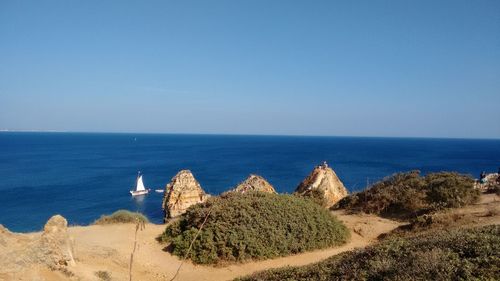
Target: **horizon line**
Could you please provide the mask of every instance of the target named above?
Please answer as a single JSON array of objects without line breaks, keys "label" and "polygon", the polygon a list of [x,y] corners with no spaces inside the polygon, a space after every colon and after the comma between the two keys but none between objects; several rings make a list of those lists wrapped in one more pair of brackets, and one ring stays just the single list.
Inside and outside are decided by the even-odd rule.
[{"label": "horizon line", "polygon": [[407,139],[444,139],[467,140],[500,140],[500,138],[490,137],[475,138],[467,137],[441,137],[419,136],[379,136],[357,135],[323,135],[305,134],[301,135],[297,134],[263,134],[241,133],[198,133],[176,132],[144,132],[122,131],[79,131],[57,130],[22,130],[0,129],[0,133],[10,132],[17,133],[65,133],[88,134],[132,134],[155,135],[195,135],[218,136],[240,136],[275,137],[318,137],[331,138],[335,137],[344,138],[384,138]]}]

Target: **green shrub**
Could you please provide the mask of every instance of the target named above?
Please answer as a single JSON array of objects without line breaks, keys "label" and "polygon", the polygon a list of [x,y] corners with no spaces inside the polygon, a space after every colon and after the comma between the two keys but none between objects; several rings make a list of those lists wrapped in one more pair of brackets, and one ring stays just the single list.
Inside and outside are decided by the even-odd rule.
[{"label": "green shrub", "polygon": [[364,191],[347,196],[337,203],[334,208],[346,209],[355,212],[362,212],[376,214],[388,217],[406,219],[418,216],[440,208],[460,207],[477,201],[479,197],[479,191],[474,188],[474,182],[470,177],[456,173],[445,172],[428,174],[425,178],[421,176],[419,171],[412,171],[410,172],[395,174],[375,184],[370,188]]},{"label": "green shrub", "polygon": [[377,214],[387,216],[395,216],[406,217],[415,215],[427,206],[425,198],[425,181],[420,175],[420,171],[410,171],[412,172],[394,174],[375,184],[370,188],[364,191],[347,196],[337,203],[335,207],[338,208],[348,209],[354,212],[361,212]]},{"label": "green shrub", "polygon": [[395,237],[406,237],[414,235],[417,233],[422,233],[430,231],[466,227],[472,226],[478,223],[477,214],[463,213],[455,213],[444,210],[437,212],[423,215],[410,219],[408,224],[401,225],[392,231],[379,237],[381,239],[385,239]]},{"label": "green shrub", "polygon": [[500,280],[500,225],[495,225],[478,228],[468,229],[456,229],[451,231],[441,230],[404,239],[400,238],[393,238],[367,248],[344,253],[315,264],[299,267],[289,267],[261,272],[238,280],[242,281],[279,280],[416,280]]},{"label": "green shrub", "polygon": [[315,203],[325,208],[328,207],[328,203],[325,197],[324,192],[324,191],[317,189],[313,189],[309,191],[311,192],[306,192],[306,193],[299,195],[296,193],[293,194],[293,195],[301,197],[305,199],[310,200]]},{"label": "green shrub", "polygon": [[137,222],[137,221],[146,223],[149,222],[148,218],[142,214],[137,212],[133,212],[126,210],[119,210],[110,215],[102,215],[99,219],[94,222],[94,224],[101,225],[107,224],[124,223],[133,223]]},{"label": "green shrub", "polygon": [[480,191],[474,188],[474,180],[469,176],[461,175],[457,173],[447,172],[443,172],[426,175],[425,180],[428,188],[427,197],[430,202],[439,206],[455,208],[464,206],[475,202],[479,199]]},{"label": "green shrub", "polygon": [[345,226],[326,210],[309,200],[305,200],[291,195],[282,195],[259,192],[248,192],[243,194],[237,193],[229,193],[209,199],[204,203],[191,206],[181,218],[167,227],[161,238],[162,242],[171,242],[171,248],[174,254],[183,257],[210,209],[212,210],[206,223],[193,245],[190,256],[193,262],[201,264],[212,264],[232,262],[240,262],[251,259],[265,259],[343,244],[349,238],[349,233]]}]

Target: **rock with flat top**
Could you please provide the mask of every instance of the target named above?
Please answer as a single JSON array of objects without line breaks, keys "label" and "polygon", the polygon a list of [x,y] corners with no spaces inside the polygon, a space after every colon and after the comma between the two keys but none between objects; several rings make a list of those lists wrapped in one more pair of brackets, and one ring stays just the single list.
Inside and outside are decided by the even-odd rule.
[{"label": "rock with flat top", "polygon": [[322,201],[322,205],[329,208],[340,200],[348,195],[348,191],[336,174],[325,162],[322,165],[315,167],[308,177],[302,181],[296,189],[295,194],[300,196],[319,197]]},{"label": "rock with flat top", "polygon": [[203,202],[210,196],[204,192],[199,183],[194,177],[190,170],[182,170],[176,174],[166,186],[165,193],[162,205],[165,215],[164,220],[176,217],[182,214],[192,205]]}]

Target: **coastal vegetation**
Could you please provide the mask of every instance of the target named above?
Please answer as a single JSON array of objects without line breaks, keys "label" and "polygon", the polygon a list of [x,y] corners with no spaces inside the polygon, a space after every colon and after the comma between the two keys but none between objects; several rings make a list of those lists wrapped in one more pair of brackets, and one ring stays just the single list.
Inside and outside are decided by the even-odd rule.
[{"label": "coastal vegetation", "polygon": [[468,227],[477,223],[479,223],[478,216],[482,216],[483,220],[487,217],[493,217],[498,215],[496,209],[492,209],[482,213],[477,214],[471,213],[457,213],[445,211],[437,212],[430,214],[426,214],[410,219],[409,223],[401,226],[383,236],[386,237],[394,237],[392,236],[407,237],[419,233],[427,232],[437,230],[443,230],[448,229]]},{"label": "coastal vegetation", "polygon": [[[169,247],[174,254],[184,258],[189,250],[191,242],[194,240],[189,256],[194,263],[203,264],[219,264],[252,260],[261,260],[344,244],[349,239],[349,230],[326,209],[322,208],[310,200],[305,200],[292,195],[283,195],[261,192],[248,192],[244,193],[230,192],[217,197],[210,198],[205,202],[191,206],[178,220],[170,224],[160,238],[164,243],[170,243]],[[199,230],[199,235],[195,238]]]},{"label": "coastal vegetation", "polygon": [[111,275],[112,274],[107,271],[98,270],[93,274],[102,281],[110,281],[112,280]]},{"label": "coastal vegetation", "polygon": [[355,213],[369,213],[397,219],[406,219],[413,218],[445,208],[455,208],[464,206],[476,202],[479,198],[480,192],[474,188],[474,180],[469,176],[453,172],[448,172],[432,173],[425,176],[421,176],[419,171],[413,171],[404,173],[397,173],[375,184],[370,188],[361,192],[355,193],[344,198],[335,205],[334,208],[345,209]]},{"label": "coastal vegetation", "polygon": [[403,237],[407,237],[418,233],[422,233],[439,230],[447,230],[461,228],[467,228],[479,226],[499,224],[498,217],[500,213],[500,206],[497,201],[498,197],[494,194],[483,194],[481,197],[481,203],[461,208],[449,209],[442,209],[431,213],[425,214],[409,219],[408,223],[401,225],[392,231],[383,235],[378,238]]},{"label": "coastal vegetation", "polygon": [[310,192],[304,194],[299,195],[298,193],[294,193],[293,195],[298,196],[303,196],[301,197],[307,200],[310,200],[315,203],[324,208],[327,207],[328,207],[328,201],[325,197],[323,192],[321,190],[317,189],[311,189]]},{"label": "coastal vegetation", "polygon": [[136,212],[132,212],[127,210],[119,210],[109,215],[103,215],[98,219],[94,222],[94,224],[99,225],[111,224],[122,223],[136,223],[138,222],[143,223],[147,223],[149,222],[148,218],[144,215],[140,213]]},{"label": "coastal vegetation", "polygon": [[495,195],[500,196],[500,184],[497,184],[494,186],[489,190],[487,191],[490,193],[497,194]]},{"label": "coastal vegetation", "polygon": [[289,267],[261,272],[250,276],[238,279],[239,281],[282,280],[500,280],[500,225],[492,225],[477,228],[432,231],[427,233],[406,238],[390,238],[368,248],[344,253],[315,264],[299,267]]}]

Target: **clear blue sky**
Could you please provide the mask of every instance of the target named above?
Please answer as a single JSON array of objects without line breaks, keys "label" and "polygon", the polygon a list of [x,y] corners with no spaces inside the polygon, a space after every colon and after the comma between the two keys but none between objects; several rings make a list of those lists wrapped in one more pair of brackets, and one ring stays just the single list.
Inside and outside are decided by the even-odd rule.
[{"label": "clear blue sky", "polygon": [[500,138],[500,1],[421,0],[367,1],[254,1],[66,1],[17,1],[1,0],[0,5],[0,129],[122,132],[210,133],[263,134]]}]

